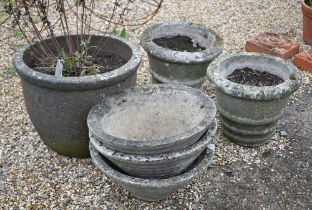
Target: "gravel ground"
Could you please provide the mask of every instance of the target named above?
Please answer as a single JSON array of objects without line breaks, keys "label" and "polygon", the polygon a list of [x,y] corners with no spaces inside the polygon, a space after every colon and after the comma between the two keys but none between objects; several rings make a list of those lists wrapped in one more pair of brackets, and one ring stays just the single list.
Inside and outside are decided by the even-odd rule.
[{"label": "gravel ground", "polygon": [[[1,43],[0,54],[0,96],[1,100],[0,107],[0,209],[7,209],[120,209],[279,209],[312,209],[312,182],[311,171],[312,149],[310,133],[312,114],[312,101],[311,74],[303,73],[303,85],[291,99],[280,123],[276,134],[268,144],[254,149],[237,146],[228,141],[219,130],[215,140],[216,152],[214,163],[201,177],[173,194],[170,198],[157,202],[144,202],[135,198],[105,176],[93,166],[90,159],[73,159],[57,155],[43,144],[33,127],[25,109],[22,93],[18,77],[8,77],[4,75],[5,67],[10,65],[10,58],[13,52],[7,43]],[[266,31],[278,33],[301,43],[302,51],[310,48],[302,42],[302,24],[299,0],[265,0],[261,1],[253,0],[213,0],[209,1],[189,0],[171,0],[165,1],[161,11],[149,24],[170,20],[185,20],[210,26],[220,34],[225,40],[225,54],[242,51],[246,40],[261,32]],[[145,54],[139,72],[138,84],[142,84],[150,81],[147,58]],[[137,43],[137,35],[143,31],[144,27],[135,32],[130,32],[130,39]],[[207,82],[202,88],[213,97],[213,89]],[[6,29],[0,29],[0,36],[7,36]],[[281,136],[280,131],[285,131],[287,136]]]}]

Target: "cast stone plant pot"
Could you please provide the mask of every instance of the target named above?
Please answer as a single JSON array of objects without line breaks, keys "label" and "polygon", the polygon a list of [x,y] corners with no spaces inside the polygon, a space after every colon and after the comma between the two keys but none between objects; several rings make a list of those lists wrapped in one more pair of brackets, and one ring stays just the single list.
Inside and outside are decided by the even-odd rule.
[{"label": "cast stone plant pot", "polygon": [[[149,60],[149,70],[154,80],[160,83],[173,84],[179,84],[187,86],[200,88],[206,78],[206,70],[210,62],[220,54],[223,50],[224,46],[222,38],[220,37],[211,29],[202,25],[186,22],[178,21],[176,22],[170,22],[153,25],[145,30],[140,37],[140,43],[144,50],[147,52]],[[186,52],[176,51],[158,46],[153,40],[157,38],[177,36],[178,35],[187,36],[195,41],[202,47],[206,48],[205,50],[198,52]]]},{"label": "cast stone plant pot", "polygon": [[[291,94],[295,92],[299,87],[301,83],[301,74],[294,65],[280,58],[262,54],[244,52],[235,54],[223,56],[215,60],[208,68],[207,74],[210,81],[215,87],[216,100],[215,102],[220,116],[220,120],[225,134],[230,137],[232,141],[238,144],[246,146],[257,146],[266,143],[272,136],[275,132],[277,123],[282,115],[282,110],[286,105]],[[229,81],[226,77],[232,73],[236,69],[246,68],[245,67],[262,71],[266,71],[282,78],[284,82],[278,85],[260,87],[244,85]]]},{"label": "cast stone plant pot", "polygon": [[[74,157],[90,157],[88,146],[89,139],[87,125],[87,116],[90,109],[97,101],[122,89],[136,85],[136,72],[141,60],[141,53],[139,47],[119,37],[112,36],[109,38],[105,38],[106,41],[105,50],[115,53],[123,57],[127,60],[126,64],[112,71],[93,76],[75,77],[64,77],[58,78],[54,76],[39,72],[29,67],[34,61],[34,56],[32,56],[31,49],[29,45],[24,46],[15,53],[13,60],[14,65],[21,79],[25,103],[28,113],[33,124],[39,135],[46,145],[59,154]],[[103,36],[99,35],[92,35],[91,42],[92,45],[98,45]],[[56,38],[61,46],[66,46],[64,36],[60,36]],[[43,42],[50,46],[50,50],[54,51],[51,39],[45,39]],[[72,39],[76,41],[76,35],[72,35]]]},{"label": "cast stone plant pot", "polygon": [[88,125],[90,133],[105,146],[113,150],[130,154],[158,154],[166,152],[175,151],[186,147],[196,142],[201,138],[215,118],[216,112],[216,108],[214,102],[204,93],[200,90],[180,85],[158,84],[151,84],[149,85],[139,86],[119,91],[119,92],[102,100],[92,108],[88,116]]},{"label": "cast stone plant pot", "polygon": [[194,179],[204,172],[210,163],[212,159],[214,151],[207,149],[205,149],[202,153],[192,164],[185,172],[179,175],[167,178],[161,179],[147,179],[135,177],[126,174],[122,172],[113,164],[107,159],[98,152],[90,141],[90,151],[92,159],[93,164],[103,172],[107,176],[119,184],[126,189],[136,197],[146,201],[155,201],[167,198],[172,193],[189,183]]},{"label": "cast stone plant pot", "polygon": [[312,7],[305,3],[305,0],[301,0],[301,5],[303,16],[303,38],[306,43],[310,45],[312,45]]},{"label": "cast stone plant pot", "polygon": [[176,175],[180,174],[188,168],[201,153],[205,150],[207,146],[211,141],[217,129],[216,122],[213,122],[201,139],[196,142],[190,146],[183,149],[165,153],[150,155],[137,155],[124,153],[113,150],[106,147],[97,140],[90,135],[90,140],[96,150],[108,159],[119,168],[126,173],[132,176],[144,178],[165,178]]}]

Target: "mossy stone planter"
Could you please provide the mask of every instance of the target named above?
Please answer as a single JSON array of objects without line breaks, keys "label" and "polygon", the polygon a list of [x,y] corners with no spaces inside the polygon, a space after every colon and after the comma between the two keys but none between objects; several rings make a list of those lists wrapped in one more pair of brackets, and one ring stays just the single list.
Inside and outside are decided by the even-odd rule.
[{"label": "mossy stone planter", "polygon": [[[166,22],[168,23],[157,24],[150,27],[145,30],[140,37],[140,43],[145,51],[147,52],[149,60],[150,72],[152,75],[154,80],[161,83],[186,85],[192,87],[200,87],[206,78],[206,70],[210,62],[220,54],[223,50],[223,40],[211,29],[202,25],[186,22]],[[205,50],[198,52],[186,52],[176,51],[158,46],[153,40],[158,38],[178,36],[176,35],[187,36],[193,40],[201,46],[206,48]]]},{"label": "mossy stone planter", "polygon": [[[263,144],[271,138],[275,131],[277,122],[282,115],[282,110],[286,106],[289,96],[298,89],[301,82],[301,74],[295,66],[285,60],[275,57],[262,54],[252,53],[238,53],[231,55],[223,56],[212,62],[207,71],[208,77],[211,82],[215,87],[216,99],[216,105],[220,114],[220,118],[224,133],[231,138],[232,141],[238,144],[246,146],[255,146]],[[243,85],[229,81],[226,77],[232,73],[236,69],[246,68],[245,67],[262,71],[266,71],[282,78],[284,82],[275,86],[268,86],[260,87]]]},{"label": "mossy stone planter", "polygon": [[201,153],[205,150],[207,146],[211,141],[216,131],[217,127],[215,122],[210,125],[210,126],[207,132],[198,141],[191,145],[183,149],[178,150],[159,154],[149,155],[141,155],[129,154],[116,151],[104,146],[101,142],[90,136],[90,140],[94,147],[99,152],[108,159],[119,168],[126,173],[133,176],[144,178],[165,178],[177,175],[181,173],[187,169]]},{"label": "mossy stone planter", "polygon": [[216,112],[216,108],[214,102],[204,93],[200,90],[180,85],[158,85],[152,84],[126,89],[102,100],[93,107],[88,116],[88,125],[90,133],[105,146],[113,150],[130,154],[159,154],[167,152],[179,150],[193,144],[201,138],[215,118]]},{"label": "mossy stone planter", "polygon": [[140,178],[128,175],[119,169],[107,159],[98,152],[90,142],[90,151],[93,163],[97,167],[107,176],[119,184],[130,192],[136,197],[148,201],[154,201],[164,199],[170,196],[170,194],[176,191],[180,188],[184,186],[200,175],[208,166],[213,156],[213,152],[207,149],[204,150],[201,154],[191,165],[185,172],[179,175],[167,178],[161,179],[148,179]]},{"label": "mossy stone planter", "polygon": [[[35,59],[32,55],[30,46],[24,46],[15,53],[13,60],[14,65],[20,77],[23,90],[26,107],[31,120],[39,135],[46,145],[60,154],[73,157],[89,157],[88,141],[87,116],[90,109],[99,99],[112,94],[122,89],[136,85],[136,72],[141,60],[140,48],[124,39],[112,36],[106,39],[105,50],[119,55],[125,58],[128,62],[119,68],[109,72],[93,76],[75,77],[64,77],[58,78],[54,76],[38,72],[29,67]],[[91,45],[99,45],[103,36],[99,35],[92,35],[91,41]],[[64,36],[60,36],[56,38],[61,46],[66,46]],[[43,41],[54,50],[51,39],[47,39]],[[75,34],[71,39],[76,40]]]}]

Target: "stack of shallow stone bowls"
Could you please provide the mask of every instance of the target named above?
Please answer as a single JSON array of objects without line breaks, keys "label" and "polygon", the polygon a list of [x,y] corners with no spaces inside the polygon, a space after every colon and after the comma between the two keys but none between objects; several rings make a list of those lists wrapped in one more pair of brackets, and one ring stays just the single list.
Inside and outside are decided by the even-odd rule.
[{"label": "stack of shallow stone bowls", "polygon": [[106,97],[92,108],[88,116],[88,122],[90,141],[90,151],[93,162],[106,175],[128,190],[135,196],[144,200],[152,201],[165,198],[203,172],[208,165],[213,155],[207,148],[217,128],[215,119],[216,107],[212,100],[205,94],[199,90],[183,86],[163,85],[145,85],[124,90],[112,96]]}]

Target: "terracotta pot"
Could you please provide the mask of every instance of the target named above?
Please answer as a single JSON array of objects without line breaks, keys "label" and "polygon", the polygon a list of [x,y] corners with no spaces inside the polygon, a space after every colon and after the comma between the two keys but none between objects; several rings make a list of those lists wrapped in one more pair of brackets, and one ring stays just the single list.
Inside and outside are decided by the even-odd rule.
[{"label": "terracotta pot", "polygon": [[305,0],[301,0],[302,9],[303,17],[303,38],[306,43],[312,45],[312,7],[310,6],[305,3]]}]

